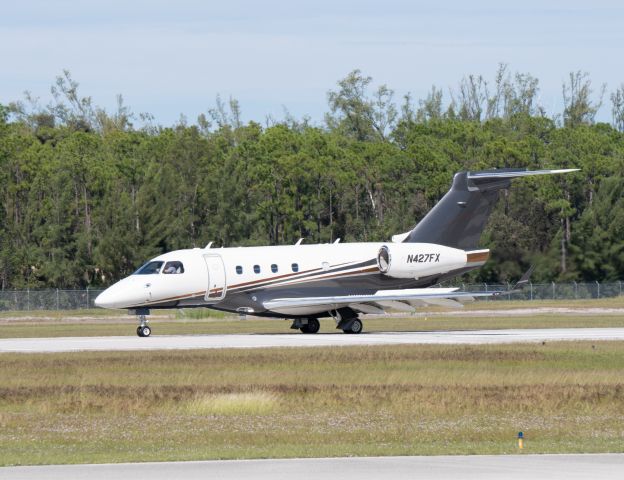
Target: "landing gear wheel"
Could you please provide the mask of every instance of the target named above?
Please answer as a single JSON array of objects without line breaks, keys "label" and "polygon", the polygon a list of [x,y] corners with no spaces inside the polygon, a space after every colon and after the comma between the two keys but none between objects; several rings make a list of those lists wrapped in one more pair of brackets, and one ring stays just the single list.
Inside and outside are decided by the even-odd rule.
[{"label": "landing gear wheel", "polygon": [[138,322],[139,320],[139,325],[137,328],[136,332],[139,337],[149,337],[151,333],[151,329],[148,324],[148,320],[147,316],[149,315],[149,309],[141,309],[136,311],[137,317]]},{"label": "landing gear wheel", "polygon": [[359,334],[361,333],[363,329],[363,325],[360,319],[356,318],[351,323],[348,329],[344,329],[343,332],[347,334]]},{"label": "landing gear wheel", "polygon": [[310,318],[309,320],[308,318],[308,323],[304,325],[300,328],[300,331],[305,334],[313,334],[318,333],[318,332],[320,328],[320,323],[318,319],[314,318]]},{"label": "landing gear wheel", "polygon": [[137,329],[137,335],[140,337],[149,337],[151,334],[151,327],[150,327],[146,325],[144,326],[139,326]]}]

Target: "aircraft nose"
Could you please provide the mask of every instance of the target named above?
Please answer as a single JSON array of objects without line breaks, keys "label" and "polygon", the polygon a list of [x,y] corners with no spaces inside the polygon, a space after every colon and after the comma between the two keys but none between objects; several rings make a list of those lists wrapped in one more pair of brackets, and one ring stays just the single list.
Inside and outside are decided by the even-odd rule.
[{"label": "aircraft nose", "polygon": [[111,291],[111,288],[108,288],[98,295],[94,301],[94,303],[97,307],[104,308],[113,308],[114,303],[115,303],[113,298],[114,296]]},{"label": "aircraft nose", "polygon": [[119,309],[136,307],[144,304],[146,300],[144,293],[145,288],[141,288],[130,279],[126,278],[108,288],[96,297],[94,302],[97,307],[112,309]]}]

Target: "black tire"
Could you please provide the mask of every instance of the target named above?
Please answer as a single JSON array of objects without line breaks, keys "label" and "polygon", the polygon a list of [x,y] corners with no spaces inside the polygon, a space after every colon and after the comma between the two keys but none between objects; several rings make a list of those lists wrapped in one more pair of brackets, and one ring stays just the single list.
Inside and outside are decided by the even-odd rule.
[{"label": "black tire", "polygon": [[146,326],[139,327],[140,332],[139,335],[141,337],[149,337],[151,334],[151,327],[148,326],[148,325],[144,325]]},{"label": "black tire", "polygon": [[309,318],[308,320],[306,333],[315,334],[320,330],[320,323],[318,319],[316,318]]},{"label": "black tire", "polygon": [[143,337],[142,327],[140,326],[138,326],[136,330],[136,332],[139,337]]},{"label": "black tire", "polygon": [[351,333],[354,334],[359,334],[363,331],[363,326],[362,321],[358,318],[356,318],[352,323],[350,329]]},{"label": "black tire", "polygon": [[344,334],[359,334],[363,331],[363,326],[362,322],[359,318],[355,318],[351,323],[348,329],[343,329]]},{"label": "black tire", "polygon": [[317,333],[320,329],[320,323],[318,319],[314,318],[308,318],[308,323],[300,327],[300,331],[305,334],[313,334]]}]

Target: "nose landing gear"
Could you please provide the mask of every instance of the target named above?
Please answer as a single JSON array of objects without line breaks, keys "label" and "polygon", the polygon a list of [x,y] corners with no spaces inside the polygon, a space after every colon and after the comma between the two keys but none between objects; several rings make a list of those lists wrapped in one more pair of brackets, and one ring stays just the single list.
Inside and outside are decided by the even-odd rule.
[{"label": "nose landing gear", "polygon": [[135,313],[139,322],[139,326],[137,327],[136,332],[139,337],[149,337],[152,331],[150,326],[148,324],[149,321],[147,317],[149,314],[149,309],[142,309],[134,311],[129,311],[129,313]]},{"label": "nose landing gear", "polygon": [[137,327],[137,335],[140,337],[149,337],[151,334],[151,327],[147,325],[141,325]]}]

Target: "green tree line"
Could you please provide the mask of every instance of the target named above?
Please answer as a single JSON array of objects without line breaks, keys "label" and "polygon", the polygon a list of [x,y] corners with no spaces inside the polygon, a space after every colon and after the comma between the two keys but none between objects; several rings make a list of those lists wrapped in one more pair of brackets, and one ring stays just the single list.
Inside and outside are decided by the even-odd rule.
[{"label": "green tree line", "polygon": [[[303,237],[307,243],[341,241],[384,241],[413,227],[448,189],[454,172],[496,167],[581,168],[577,174],[520,180],[502,194],[481,242],[494,252],[490,261],[467,280],[495,282],[515,280],[530,263],[536,265],[534,280],[611,280],[624,278],[624,84],[607,96],[605,87],[594,89],[587,73],[573,72],[562,86],[564,111],[551,117],[539,104],[539,80],[528,74],[512,73],[502,64],[492,82],[471,74],[447,93],[434,86],[426,97],[415,102],[409,94],[399,101],[385,84],[374,89],[372,79],[355,69],[328,92],[328,110],[322,126],[287,114],[284,119],[243,122],[239,103],[217,99],[216,104],[192,124],[183,119],[169,127],[156,125],[151,114],[134,115],[119,96],[117,109],[112,113],[94,105],[90,97],[81,97],[77,84],[66,71],[52,87],[52,101],[44,106],[30,96],[0,108],[0,288],[106,286],[133,271],[148,258],[166,251],[207,245],[231,246],[291,244]],[[611,101],[612,123],[596,123],[596,115],[604,100]]]}]

